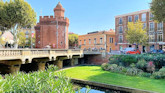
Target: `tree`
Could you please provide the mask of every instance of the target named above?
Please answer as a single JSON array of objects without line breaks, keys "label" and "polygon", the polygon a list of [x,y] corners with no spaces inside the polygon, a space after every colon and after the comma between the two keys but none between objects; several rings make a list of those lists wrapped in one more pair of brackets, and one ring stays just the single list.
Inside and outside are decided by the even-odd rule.
[{"label": "tree", "polygon": [[2,11],[1,10],[0,20],[1,24],[0,25],[2,30],[11,29],[11,33],[12,32],[14,36],[15,44],[19,43],[17,41],[17,37],[18,29],[20,29],[24,27],[30,28],[31,27],[35,25],[36,23],[36,14],[32,8],[28,3],[23,0],[12,0],[3,2],[3,0],[1,0],[0,3],[1,4],[3,4],[0,7]]},{"label": "tree", "polygon": [[69,46],[74,47],[76,45],[78,45],[78,35],[76,34],[69,34]]},{"label": "tree", "polygon": [[[31,35],[29,36],[27,46],[31,47],[31,43],[34,44],[35,44],[36,38],[35,33],[33,38]],[[32,39],[32,43],[31,41]]]},{"label": "tree", "polygon": [[26,43],[26,37],[24,32],[18,32],[17,36],[18,40],[18,45],[24,47],[25,47]]},{"label": "tree", "polygon": [[139,44],[143,45],[147,45],[148,40],[148,36],[146,30],[147,29],[143,29],[143,23],[140,21],[135,22],[137,23],[129,22],[128,23],[128,30],[126,32],[126,37],[127,41],[131,44],[136,44],[136,46],[137,48]]},{"label": "tree", "polygon": [[154,17],[154,19],[160,22],[165,21],[165,13],[164,8],[165,10],[165,0],[152,0],[151,5],[150,3],[151,7],[151,12],[153,13]]}]

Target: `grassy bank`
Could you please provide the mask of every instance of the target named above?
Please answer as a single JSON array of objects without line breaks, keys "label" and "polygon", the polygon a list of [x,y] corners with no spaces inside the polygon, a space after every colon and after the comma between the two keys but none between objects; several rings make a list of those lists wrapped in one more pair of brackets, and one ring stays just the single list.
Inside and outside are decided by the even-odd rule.
[{"label": "grassy bank", "polygon": [[159,92],[161,93],[165,93],[165,80],[159,80],[153,79],[142,77],[128,76],[116,73],[112,73],[107,71],[103,71],[100,66],[81,66],[72,68],[69,69],[63,70],[66,74],[68,77],[80,79],[92,81],[103,83],[117,85],[121,86],[134,88],[146,90]]}]

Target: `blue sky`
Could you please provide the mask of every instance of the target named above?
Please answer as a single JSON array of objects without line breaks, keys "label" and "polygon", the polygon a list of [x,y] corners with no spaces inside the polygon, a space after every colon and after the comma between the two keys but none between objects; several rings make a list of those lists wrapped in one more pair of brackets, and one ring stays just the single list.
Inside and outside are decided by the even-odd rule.
[{"label": "blue sky", "polygon": [[71,20],[70,21],[69,31],[72,32],[76,33],[80,35],[88,33],[88,32],[105,30],[114,29],[115,27],[115,16],[131,12],[139,11],[140,10],[149,9],[149,3],[152,1],[150,0],[26,0],[34,9],[37,14],[37,20],[39,20],[39,16],[54,15],[53,9],[57,4],[60,1],[63,6],[65,9],[65,17],[67,17]]}]

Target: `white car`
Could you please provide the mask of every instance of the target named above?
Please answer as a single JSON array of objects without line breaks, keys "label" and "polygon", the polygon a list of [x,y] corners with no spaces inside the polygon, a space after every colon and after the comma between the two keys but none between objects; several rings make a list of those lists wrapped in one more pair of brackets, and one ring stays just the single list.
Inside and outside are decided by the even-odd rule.
[{"label": "white car", "polygon": [[135,48],[129,47],[124,49],[120,52],[126,54],[127,51],[131,51],[136,49]]}]

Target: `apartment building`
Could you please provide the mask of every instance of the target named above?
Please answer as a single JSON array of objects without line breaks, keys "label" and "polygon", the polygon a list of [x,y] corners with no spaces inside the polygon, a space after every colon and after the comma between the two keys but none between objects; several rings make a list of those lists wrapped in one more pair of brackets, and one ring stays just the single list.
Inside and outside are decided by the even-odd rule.
[{"label": "apartment building", "polygon": [[130,13],[121,15],[115,16],[115,20],[116,38],[115,44],[116,46],[116,50],[121,50],[127,47],[135,47],[135,44],[132,44],[134,45],[128,43],[125,36],[126,34],[126,32],[125,32],[127,28],[128,22],[135,22],[139,20],[142,22],[143,22],[143,28],[146,29],[147,29],[147,33],[149,36],[149,44],[148,46],[144,46],[140,45],[139,46],[138,48],[143,52],[152,51],[150,50],[157,49],[164,49],[165,41],[164,37],[165,35],[164,33],[165,29],[164,31],[165,24],[162,22],[158,23],[153,20],[154,15],[150,12],[150,9],[146,10],[143,10]]},{"label": "apartment building", "polygon": [[89,33],[85,35],[80,35],[78,38],[78,43],[81,48],[81,49],[88,50],[93,50],[91,49],[96,50],[100,50],[104,49],[108,52],[112,52],[110,51],[115,50],[115,31],[111,29],[112,30],[106,31],[97,31]]}]

